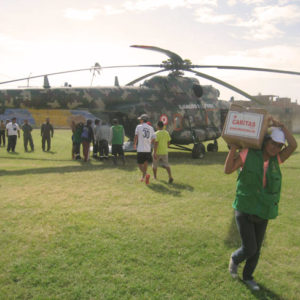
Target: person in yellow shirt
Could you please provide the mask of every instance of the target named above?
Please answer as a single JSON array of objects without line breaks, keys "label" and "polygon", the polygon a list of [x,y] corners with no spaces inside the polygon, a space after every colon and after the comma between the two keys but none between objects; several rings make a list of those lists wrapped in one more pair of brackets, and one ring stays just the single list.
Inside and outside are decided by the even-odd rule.
[{"label": "person in yellow shirt", "polygon": [[162,121],[157,122],[158,131],[155,133],[156,137],[154,145],[153,163],[152,167],[153,169],[154,179],[158,178],[157,177],[157,168],[159,161],[161,165],[161,166],[165,168],[167,171],[169,178],[169,183],[173,183],[173,178],[171,174],[171,170],[168,161],[168,148],[170,144],[171,138],[168,132],[164,128],[163,130],[164,125]]}]

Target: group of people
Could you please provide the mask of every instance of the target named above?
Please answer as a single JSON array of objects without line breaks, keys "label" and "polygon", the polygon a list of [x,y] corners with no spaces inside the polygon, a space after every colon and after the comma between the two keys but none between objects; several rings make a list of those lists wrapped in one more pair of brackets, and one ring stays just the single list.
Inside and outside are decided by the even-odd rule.
[{"label": "group of people", "polygon": [[[118,119],[112,119],[112,126],[108,126],[105,122],[100,123],[100,119],[96,119],[92,127],[92,120],[87,120],[86,125],[82,122],[72,122],[72,159],[76,160],[81,159],[80,152],[81,145],[82,145],[83,161],[88,162],[90,155],[90,146],[93,145],[92,151],[94,159],[108,159],[109,153],[109,145],[111,145],[111,151],[114,164],[116,164],[119,158],[125,165],[125,159],[123,147],[125,136],[125,131],[123,125],[119,124]],[[150,176],[147,172],[148,164],[152,164],[154,179],[157,177],[157,168],[159,163],[166,169],[169,177],[169,183],[173,182],[171,171],[168,161],[168,149],[171,139],[169,133],[164,129],[164,125],[160,120],[157,124],[157,129],[156,133],[147,115],[143,114],[137,119],[141,122],[135,129],[134,147],[137,151],[137,162],[142,174],[141,181],[149,185]],[[15,152],[17,141],[20,136],[20,131],[23,131],[24,150],[28,153],[30,145],[31,152],[35,151],[32,133],[33,128],[26,119],[21,127],[17,123],[15,117],[5,123],[1,119],[0,130],[0,145],[5,146],[7,137],[7,152]],[[46,122],[42,124],[41,128],[42,146],[43,151],[50,151],[51,147],[51,140],[54,134],[54,129],[49,118],[46,118]]]},{"label": "group of people", "polygon": [[[28,120],[24,120],[24,122],[20,129],[15,117],[10,120],[6,120],[6,122],[3,120],[0,121],[0,147],[2,144],[4,148],[6,144],[6,136],[7,138],[7,152],[12,152],[14,154],[17,143],[17,139],[21,136],[20,132],[22,128],[23,133],[23,137],[24,147],[25,152],[28,152],[28,144],[32,153],[34,150],[34,144],[31,132],[32,132],[33,128],[29,123]],[[54,130],[52,125],[48,117],[45,123],[43,123],[41,127],[42,147],[43,151],[50,151],[51,145],[51,138],[53,138]],[[47,144],[47,149],[45,148]]]},{"label": "group of people", "polygon": [[[169,177],[169,183],[173,183],[173,178],[171,173],[171,169],[168,162],[168,148],[170,144],[171,139],[169,133],[164,129],[164,125],[162,121],[157,122],[157,127],[158,131],[154,132],[154,128],[149,124],[148,117],[146,114],[142,114],[139,118],[140,124],[135,128],[134,148],[137,152],[137,162],[140,170],[142,174],[141,182],[145,181],[146,184],[149,184],[150,178],[150,174],[146,172],[148,168],[148,164],[152,164],[154,179],[157,179],[157,168],[159,162],[166,169]],[[152,153],[152,147],[153,149],[153,156]]]},{"label": "group of people", "polygon": [[[112,119],[112,126],[110,127],[103,121],[100,125],[100,120],[96,119],[92,127],[92,120],[87,120],[85,125],[81,122],[72,121],[72,141],[73,145],[72,150],[72,159],[76,160],[81,159],[80,152],[80,147],[82,144],[83,159],[86,163],[89,159],[90,155],[90,146],[93,145],[93,158],[102,160],[108,158],[109,150],[109,145],[111,145],[111,152],[114,164],[116,164],[119,158],[125,165],[125,159],[123,147],[125,135],[124,127],[119,123],[117,119]],[[137,151],[137,161],[139,168],[142,173],[141,181],[149,185],[150,179],[150,174],[147,173],[148,168],[148,164],[152,164],[154,179],[157,179],[157,169],[159,162],[166,170],[169,177],[169,183],[173,183],[173,179],[168,161],[168,148],[170,144],[171,138],[169,134],[164,128],[163,122],[159,121],[157,124],[157,130],[155,133],[147,115],[143,114],[138,119],[140,123],[135,130],[134,147]]]},{"label": "group of people", "polygon": [[109,153],[109,144],[112,148],[111,150],[113,157],[114,164],[117,164],[117,159],[120,158],[125,165],[125,160],[123,148],[125,133],[123,125],[119,124],[118,119],[113,119],[111,128],[103,121],[100,125],[100,120],[96,119],[92,127],[92,120],[87,120],[86,125],[82,122],[75,123],[77,122],[73,121],[72,124],[72,133],[73,131],[72,140],[73,145],[72,150],[72,159],[76,160],[81,159],[80,152],[80,146],[82,145],[83,158],[84,162],[88,161],[90,157],[90,149],[91,143],[93,146],[93,158],[102,160],[104,159],[108,159]]}]

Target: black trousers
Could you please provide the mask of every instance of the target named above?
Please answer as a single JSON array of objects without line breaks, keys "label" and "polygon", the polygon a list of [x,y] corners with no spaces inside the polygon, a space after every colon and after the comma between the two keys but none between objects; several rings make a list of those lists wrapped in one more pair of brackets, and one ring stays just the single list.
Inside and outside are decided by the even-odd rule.
[{"label": "black trousers", "polygon": [[93,155],[94,157],[98,155],[97,154],[99,150],[99,141],[97,141],[95,140],[93,144]]},{"label": "black trousers", "polygon": [[246,262],[243,271],[243,280],[252,280],[253,276],[252,275],[257,265],[260,255],[260,251],[266,230],[268,222],[268,220],[261,219],[255,216],[244,213],[236,210],[235,215],[237,225],[241,238],[242,246],[238,249],[232,254],[232,258],[235,264],[239,264],[246,260]]},{"label": "black trousers", "polygon": [[28,151],[28,142],[29,144],[32,152],[33,150],[34,152],[34,147],[33,140],[31,134],[29,135],[23,135],[24,145],[25,152],[26,151]]},{"label": "black trousers", "polygon": [[42,148],[44,152],[45,150],[45,145],[47,142],[47,151],[49,151],[51,147],[51,137],[49,136],[42,136]]},{"label": "black trousers", "polygon": [[73,142],[73,148],[74,154],[78,156],[79,155],[80,157],[80,147],[81,143],[79,143]]},{"label": "black trousers", "polygon": [[11,135],[9,136],[8,137],[8,143],[7,150],[9,153],[10,149],[13,153],[15,150],[17,140],[17,136],[15,135]]},{"label": "black trousers", "polygon": [[98,147],[99,147],[98,149],[100,153],[100,157],[106,156],[107,158],[109,153],[108,141],[106,140],[100,140],[99,143]]},{"label": "black trousers", "polygon": [[0,133],[0,147],[2,143],[4,147],[6,143],[5,132],[5,130],[1,130]]}]

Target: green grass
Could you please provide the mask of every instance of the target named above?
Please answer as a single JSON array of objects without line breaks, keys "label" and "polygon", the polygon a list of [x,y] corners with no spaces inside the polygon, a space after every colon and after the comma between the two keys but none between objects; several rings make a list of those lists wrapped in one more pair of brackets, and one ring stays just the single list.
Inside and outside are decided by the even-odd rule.
[{"label": "green grass", "polygon": [[231,205],[234,196],[236,174],[228,176],[223,173],[223,165],[227,153],[225,143],[219,138],[220,152],[207,154],[203,160],[194,160],[189,153],[172,151],[169,156],[174,179],[174,185],[168,185],[166,170],[158,169],[159,180],[147,186],[139,181],[140,176],[134,154],[127,154],[127,165],[114,167],[111,161],[82,163],[71,160],[71,143],[69,131],[56,131],[51,153],[41,152],[41,142],[36,129],[34,136],[36,151],[32,153],[24,153],[22,139],[18,140],[17,154],[8,154],[4,148],[0,149],[0,299],[300,299],[300,200],[300,191],[297,187],[300,181],[300,154],[296,153],[282,166],[283,186],[279,217],[269,223],[260,261],[255,274],[256,279],[262,287],[262,291],[253,294],[242,282],[232,280],[227,271],[229,256],[239,245],[239,238],[235,227]]}]

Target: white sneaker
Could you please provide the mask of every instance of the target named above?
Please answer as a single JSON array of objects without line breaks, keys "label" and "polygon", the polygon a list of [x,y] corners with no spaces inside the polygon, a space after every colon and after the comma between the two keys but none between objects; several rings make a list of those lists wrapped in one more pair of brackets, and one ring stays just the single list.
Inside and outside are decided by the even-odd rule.
[{"label": "white sneaker", "polygon": [[244,280],[245,283],[251,290],[255,291],[259,291],[260,289],[260,288],[257,283],[253,280]]},{"label": "white sneaker", "polygon": [[229,272],[231,275],[233,279],[239,278],[238,277],[238,264],[235,264],[232,258],[233,257],[230,257],[229,266]]}]

